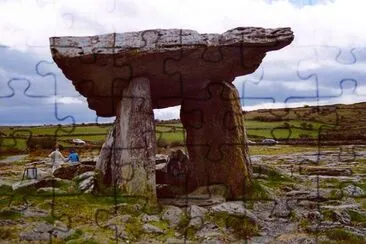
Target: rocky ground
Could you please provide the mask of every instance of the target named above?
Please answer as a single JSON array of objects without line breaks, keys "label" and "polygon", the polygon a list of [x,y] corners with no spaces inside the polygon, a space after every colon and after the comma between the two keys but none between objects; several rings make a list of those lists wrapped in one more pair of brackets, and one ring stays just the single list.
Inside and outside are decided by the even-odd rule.
[{"label": "rocky ground", "polygon": [[215,185],[205,188],[200,188],[186,196],[174,198],[160,198],[158,207],[147,206],[143,199],[118,195],[113,189],[97,189],[97,175],[93,170],[93,160],[84,161],[80,164],[65,167],[55,172],[53,178],[47,163],[38,162],[38,179],[31,179],[20,181],[24,172],[24,166],[30,163],[26,157],[17,162],[7,162],[3,160],[0,166],[0,243],[46,243],[50,241],[57,243],[238,243],[366,243],[366,147],[353,148],[349,147],[342,150],[322,151],[320,156],[315,152],[269,155],[257,155],[251,157],[254,174],[254,190],[248,193],[243,201],[226,201],[224,197],[225,193],[225,186]]}]

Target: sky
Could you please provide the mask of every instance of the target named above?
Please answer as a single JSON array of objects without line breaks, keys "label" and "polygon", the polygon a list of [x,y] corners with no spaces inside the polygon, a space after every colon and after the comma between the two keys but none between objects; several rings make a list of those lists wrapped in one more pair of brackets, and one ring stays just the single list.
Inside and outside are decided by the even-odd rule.
[{"label": "sky", "polygon": [[[207,0],[127,0],[80,0],[76,1],[60,0],[0,0],[0,125],[21,124],[64,124],[88,122],[110,122],[115,118],[98,118],[93,110],[89,109],[85,98],[76,92],[70,81],[66,79],[59,68],[53,63],[49,46],[49,36],[86,36],[118,32],[140,31],[145,29],[168,28],[192,29],[202,33],[221,33],[240,26],[250,26],[270,28],[291,27],[295,35],[295,39],[292,44],[280,50],[268,53],[259,67],[254,73],[236,78],[234,84],[239,92],[241,104],[244,110],[251,110],[263,108],[292,107],[341,103],[346,104],[366,101],[366,32],[364,11],[366,4],[364,0],[230,0],[223,1]],[[166,119],[179,118],[179,106],[164,109],[154,110],[155,119]]]}]

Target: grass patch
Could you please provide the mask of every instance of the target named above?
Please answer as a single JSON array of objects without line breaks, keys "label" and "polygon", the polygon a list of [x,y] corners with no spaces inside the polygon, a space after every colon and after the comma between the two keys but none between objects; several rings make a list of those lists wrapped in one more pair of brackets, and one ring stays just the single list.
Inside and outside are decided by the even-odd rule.
[{"label": "grass patch", "polygon": [[238,217],[230,215],[226,213],[216,213],[211,216],[212,220],[216,223],[216,225],[222,228],[232,229],[237,236],[239,238],[243,238],[247,239],[253,236],[257,235],[259,230],[257,225],[248,220],[247,218],[243,217]]},{"label": "grass patch", "polygon": [[126,232],[132,237],[136,240],[140,238],[140,237],[143,233],[142,227],[142,223],[136,218],[132,218],[126,223],[125,228],[126,226]]},{"label": "grass patch", "polygon": [[182,232],[184,232],[186,228],[187,228],[190,221],[189,217],[185,214],[184,213],[181,217],[181,218],[177,226],[177,229],[181,231]]},{"label": "grass patch", "polygon": [[70,244],[98,244],[101,243],[95,240],[77,240],[73,239],[68,241],[65,243]]},{"label": "grass patch", "polygon": [[0,240],[16,240],[18,238],[17,229],[13,227],[1,226],[0,227]]},{"label": "grass patch", "polygon": [[353,210],[349,210],[348,212],[350,216],[352,222],[361,223],[365,226],[366,226],[366,216],[358,212]]},{"label": "grass patch", "polygon": [[338,179],[334,178],[324,178],[326,179],[321,179],[320,186],[320,187],[324,187],[328,184],[332,184],[334,186],[332,187],[338,188],[338,187],[340,183],[340,181]]},{"label": "grass patch", "polygon": [[77,239],[81,237],[83,233],[82,230],[78,229],[76,229],[74,233],[65,239],[65,241],[73,240]]},{"label": "grass patch", "polygon": [[1,185],[0,188],[0,196],[2,196],[9,195],[13,193],[12,187],[7,185]]},{"label": "grass patch", "polygon": [[270,170],[265,174],[269,177],[268,178],[264,180],[263,184],[268,187],[273,188],[278,188],[282,186],[286,183],[292,183],[296,181],[288,176],[282,174],[276,170],[274,169]]},{"label": "grass patch", "polygon": [[323,215],[325,220],[329,221],[333,221],[334,220],[333,217],[333,210],[324,210],[323,212],[322,210],[322,215]]},{"label": "grass patch", "polygon": [[264,186],[257,180],[253,179],[251,187],[246,190],[245,193],[243,200],[246,201],[258,201],[263,200],[270,199],[270,195],[268,189]]},{"label": "grass patch", "polygon": [[21,213],[8,209],[4,209],[0,211],[0,219],[4,219],[9,220],[7,219],[12,219],[12,220],[20,218],[22,215]]},{"label": "grass patch", "polygon": [[50,224],[54,224],[54,222],[58,219],[54,216],[50,215],[46,216],[41,218],[46,222]]},{"label": "grass patch", "polygon": [[307,218],[302,218],[299,222],[299,224],[298,224],[301,229],[305,230],[311,225],[311,221]]},{"label": "grass patch", "polygon": [[350,232],[340,229],[336,228],[338,229],[327,230],[326,235],[330,240],[341,241],[348,241],[348,243],[364,243],[365,238],[362,237],[354,234]]},{"label": "grass patch", "polygon": [[355,201],[360,204],[361,208],[364,208],[362,209],[366,210],[366,198],[355,198]]}]

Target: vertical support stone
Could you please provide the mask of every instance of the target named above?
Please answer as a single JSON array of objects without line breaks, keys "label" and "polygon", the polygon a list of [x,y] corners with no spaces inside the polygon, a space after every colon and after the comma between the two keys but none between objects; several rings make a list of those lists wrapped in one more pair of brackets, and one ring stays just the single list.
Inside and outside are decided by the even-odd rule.
[{"label": "vertical support stone", "polygon": [[181,120],[186,130],[186,143],[191,162],[189,169],[188,188],[192,190],[200,186],[205,186],[213,184],[225,184],[229,190],[228,195],[229,198],[241,198],[245,193],[245,191],[251,182],[251,167],[246,142],[246,138],[241,106],[237,90],[231,83],[225,82],[218,83],[210,83],[207,88],[187,99],[184,98],[181,109]]},{"label": "vertical support stone", "polygon": [[[114,184],[120,188],[122,192],[132,196],[137,196],[146,197],[149,203],[156,203],[155,170],[155,162],[154,157],[156,153],[156,141],[154,123],[154,118],[152,106],[149,80],[145,78],[134,78],[123,91],[122,97],[116,108],[116,120],[113,129],[108,136],[104,145],[97,163],[97,168],[100,169],[103,175],[103,181],[107,183]],[[111,177],[110,181],[106,178]]]}]

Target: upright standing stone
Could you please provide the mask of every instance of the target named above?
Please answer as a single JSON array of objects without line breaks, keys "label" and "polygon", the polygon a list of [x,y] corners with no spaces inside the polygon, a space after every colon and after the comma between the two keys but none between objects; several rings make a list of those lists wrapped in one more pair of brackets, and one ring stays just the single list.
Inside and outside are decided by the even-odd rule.
[{"label": "upright standing stone", "polygon": [[187,132],[187,146],[190,157],[191,163],[189,167],[190,175],[187,183],[190,189],[194,189],[199,186],[205,186],[215,184],[224,184],[228,187],[230,198],[238,198],[244,195],[250,184],[250,171],[249,158],[247,155],[246,138],[242,115],[242,111],[237,90],[231,83],[225,82],[209,84],[207,88],[195,94],[195,96],[188,99],[183,100],[181,111],[181,120]]},{"label": "upright standing stone", "polygon": [[[115,184],[125,193],[132,196],[136,196],[147,197],[148,201],[152,203],[156,202],[155,177],[155,162],[154,157],[156,153],[156,141],[154,123],[154,119],[151,101],[150,84],[149,80],[145,78],[134,78],[123,91],[122,97],[116,108],[116,120],[113,130],[109,135],[103,148],[97,163],[96,167],[104,173],[104,182],[108,184],[111,183]],[[110,183],[108,177],[112,178]]]}]

